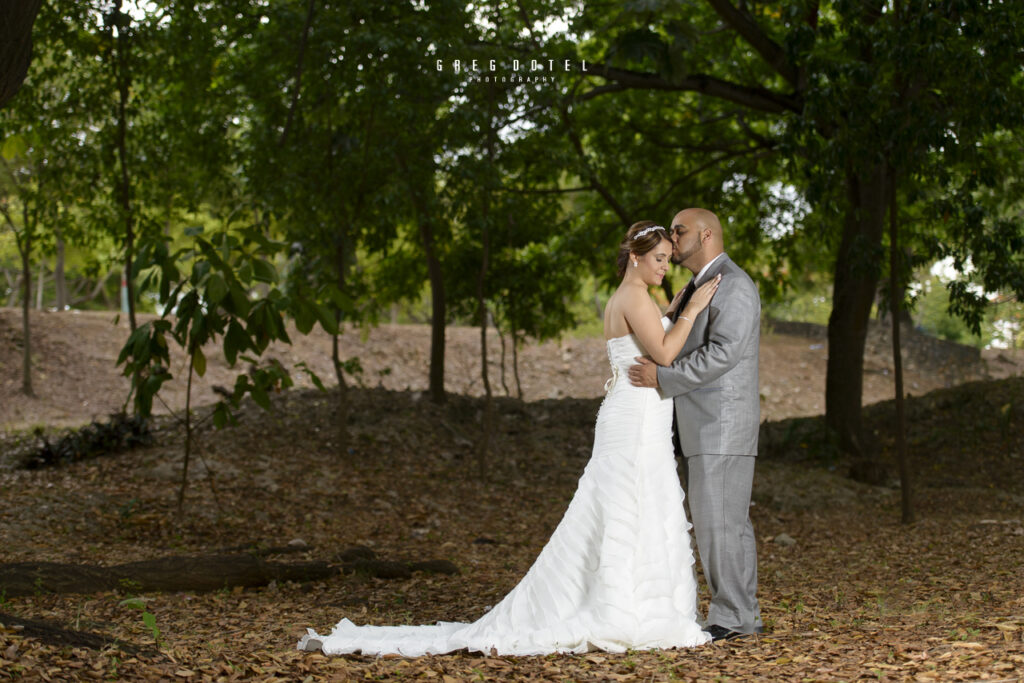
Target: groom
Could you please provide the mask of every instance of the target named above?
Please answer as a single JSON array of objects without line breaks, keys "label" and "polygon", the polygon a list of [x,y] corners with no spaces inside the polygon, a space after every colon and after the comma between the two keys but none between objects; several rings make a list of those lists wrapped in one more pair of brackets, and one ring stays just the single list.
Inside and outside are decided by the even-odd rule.
[{"label": "groom", "polygon": [[687,466],[687,497],[701,559],[711,596],[706,628],[717,641],[763,630],[757,596],[756,543],[749,510],[758,435],[760,410],[758,370],[760,298],[752,279],[725,254],[721,224],[715,214],[705,209],[691,208],[679,212],[672,221],[673,263],[681,264],[695,274],[688,287],[675,298],[667,313],[676,321],[695,288],[721,273],[722,281],[710,305],[696,316],[687,342],[671,367],[661,367],[642,357],[628,372],[633,385],[660,388],[662,395],[674,397],[677,434]]}]

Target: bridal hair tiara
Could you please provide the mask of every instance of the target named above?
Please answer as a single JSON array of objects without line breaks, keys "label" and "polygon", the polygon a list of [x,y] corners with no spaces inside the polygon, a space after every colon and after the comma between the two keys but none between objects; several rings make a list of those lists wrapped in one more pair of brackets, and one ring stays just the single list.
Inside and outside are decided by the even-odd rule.
[{"label": "bridal hair tiara", "polygon": [[659,230],[665,231],[665,227],[658,225],[654,225],[646,228],[637,233],[630,239],[634,240],[638,239],[654,231]]}]

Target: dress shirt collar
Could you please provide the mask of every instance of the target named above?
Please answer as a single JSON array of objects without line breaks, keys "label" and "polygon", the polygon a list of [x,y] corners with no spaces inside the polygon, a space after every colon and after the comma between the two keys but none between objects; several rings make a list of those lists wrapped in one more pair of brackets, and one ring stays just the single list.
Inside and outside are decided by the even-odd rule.
[{"label": "dress shirt collar", "polygon": [[722,252],[706,264],[698,273],[693,279],[694,283],[700,283],[702,278],[714,263],[722,258],[726,254]]}]

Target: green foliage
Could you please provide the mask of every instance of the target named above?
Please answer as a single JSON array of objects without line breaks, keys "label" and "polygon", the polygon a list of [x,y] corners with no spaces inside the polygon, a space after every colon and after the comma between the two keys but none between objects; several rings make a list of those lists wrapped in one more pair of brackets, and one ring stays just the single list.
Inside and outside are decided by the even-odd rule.
[{"label": "green foliage", "polygon": [[[238,377],[231,396],[217,403],[212,417],[217,428],[233,421],[232,412],[247,395],[265,409],[270,407],[269,394],[293,384],[287,369],[274,360],[262,364],[259,357],[274,340],[290,344],[284,317],[289,310],[298,311],[298,317],[311,315],[309,302],[287,296],[276,286],[278,275],[272,261],[284,248],[283,243],[269,239],[254,227],[218,232],[207,239],[201,227],[186,230],[193,243],[171,254],[163,240],[149,240],[140,251],[141,285],[158,290],[164,311],[162,319],[141,325],[122,348],[117,365],[124,365],[124,374],[132,378],[136,414],[150,415],[153,398],[170,375],[169,337],[179,344],[190,359],[190,368],[200,376],[206,373],[206,355],[203,347],[219,340],[226,360],[233,367],[239,359],[248,362],[249,372]],[[327,317],[327,329],[334,329],[334,321]]]},{"label": "green foliage", "polygon": [[[432,264],[442,271],[432,286],[446,295],[440,322],[478,324],[486,311],[506,336],[549,338],[590,319],[593,293],[615,285],[614,252],[627,224],[646,217],[667,223],[678,209],[692,204],[715,208],[725,221],[728,252],[757,279],[768,311],[825,322],[832,304],[816,300],[829,286],[844,232],[865,215],[852,190],[891,166],[907,254],[904,283],[923,262],[951,256],[964,275],[949,285],[949,308],[978,330],[989,302],[974,287],[1021,300],[1024,244],[1020,223],[1022,86],[1020,63],[1022,10],[1016,3],[888,4],[876,9],[850,2],[733,5],[770,47],[757,50],[711,2],[572,5],[543,0],[473,6],[447,0],[410,6],[364,2],[325,6],[290,0],[274,3],[152,3],[132,17],[96,1],[44,6],[37,22],[36,57],[24,89],[0,115],[0,205],[28,216],[36,255],[53,253],[58,237],[69,243],[76,270],[98,279],[122,258],[125,198],[141,239],[135,270],[141,306],[156,304],[162,319],[141,326],[127,341],[118,362],[133,379],[136,411],[145,416],[170,369],[170,338],[182,345],[196,374],[205,373],[211,343],[218,343],[229,364],[258,360],[268,343],[287,340],[283,321],[290,317],[299,333],[375,324],[392,304],[421,301]],[[451,69],[451,59],[586,58],[592,71],[567,73],[544,85],[478,82]],[[246,362],[250,369],[231,394],[265,403],[274,390],[288,384],[284,367]],[[885,239],[853,239],[860,275],[881,276]],[[9,230],[0,237],[0,266],[14,259]],[[214,412],[218,425],[231,422],[231,399]],[[126,122],[126,170],[120,165],[119,127]],[[595,62],[619,70],[619,75],[596,76]],[[557,19],[569,25],[566,31],[540,31]],[[115,111],[126,82],[125,117]]]},{"label": "green foliage", "polygon": [[155,615],[147,610],[146,605],[146,600],[139,597],[129,597],[118,603],[118,607],[124,607],[143,611],[141,616],[143,623],[152,635],[155,643],[158,648],[163,647],[163,643],[160,630],[157,625]]},{"label": "green foliage", "polygon": [[830,293],[826,287],[799,291],[792,291],[783,299],[763,305],[762,314],[763,319],[773,319],[783,321],[790,321],[809,322],[821,325],[827,325],[829,313],[831,309],[831,300]]},{"label": "green foliage", "polygon": [[921,291],[914,301],[913,316],[917,325],[928,334],[962,344],[983,346],[991,340],[972,333],[968,325],[961,319],[949,314],[950,299],[947,288],[940,278],[933,275],[922,282]]}]

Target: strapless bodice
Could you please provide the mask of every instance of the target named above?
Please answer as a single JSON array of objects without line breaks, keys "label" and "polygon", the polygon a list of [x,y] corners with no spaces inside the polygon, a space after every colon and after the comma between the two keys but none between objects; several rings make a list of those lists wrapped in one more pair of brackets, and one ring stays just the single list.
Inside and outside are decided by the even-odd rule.
[{"label": "strapless bodice", "polygon": [[[628,368],[636,363],[635,357],[648,354],[634,333],[607,340],[606,345],[612,376],[605,385],[605,390],[609,391],[617,384],[620,377],[625,377],[628,372]],[[673,323],[667,316],[663,316],[661,320],[663,328],[667,330],[672,327]]]}]

